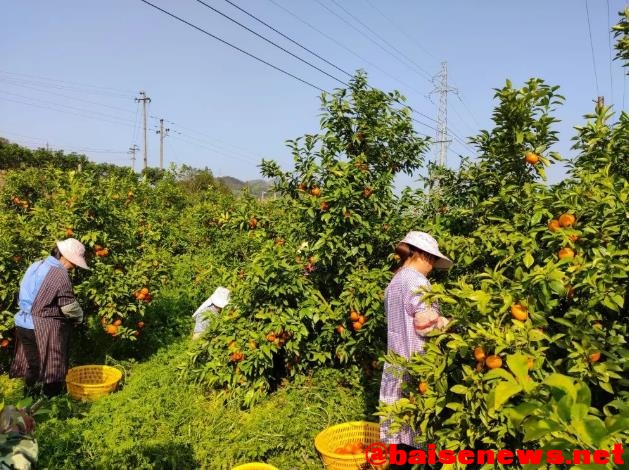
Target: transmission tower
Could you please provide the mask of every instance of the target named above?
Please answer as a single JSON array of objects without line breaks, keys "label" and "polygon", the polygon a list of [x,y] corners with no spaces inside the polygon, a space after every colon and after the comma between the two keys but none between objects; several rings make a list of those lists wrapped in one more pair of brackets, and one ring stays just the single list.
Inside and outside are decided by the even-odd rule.
[{"label": "transmission tower", "polygon": [[135,163],[136,157],[135,155],[139,148],[138,146],[134,144],[133,146],[129,148],[129,152],[132,156],[131,155],[132,167],[133,171],[135,171]]},{"label": "transmission tower", "polygon": [[436,142],[439,146],[438,157],[438,161],[441,166],[445,167],[447,163],[447,157],[448,145],[451,141],[448,135],[447,118],[447,109],[448,93],[458,93],[458,89],[448,86],[448,82],[447,61],[441,62],[441,70],[439,74],[432,79],[435,86],[431,94],[439,93],[439,102],[437,122],[437,129]]}]

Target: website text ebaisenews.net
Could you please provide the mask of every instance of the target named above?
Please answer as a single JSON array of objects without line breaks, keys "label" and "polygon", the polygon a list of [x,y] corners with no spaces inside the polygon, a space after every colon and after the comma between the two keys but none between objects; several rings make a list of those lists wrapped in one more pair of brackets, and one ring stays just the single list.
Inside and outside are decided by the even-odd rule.
[{"label": "website text ebaisenews.net", "polygon": [[611,450],[576,450],[569,452],[558,450],[466,450],[455,451],[449,450],[436,450],[436,444],[428,444],[428,451],[419,449],[408,451],[398,448],[396,444],[373,443],[367,447],[365,453],[368,462],[373,465],[394,464],[400,465],[407,464],[451,464],[458,463],[466,465],[475,464],[501,464],[505,465],[516,464],[552,464],[556,465],[565,464],[569,465],[590,464],[624,464],[623,455],[623,446],[619,443],[615,444]]}]

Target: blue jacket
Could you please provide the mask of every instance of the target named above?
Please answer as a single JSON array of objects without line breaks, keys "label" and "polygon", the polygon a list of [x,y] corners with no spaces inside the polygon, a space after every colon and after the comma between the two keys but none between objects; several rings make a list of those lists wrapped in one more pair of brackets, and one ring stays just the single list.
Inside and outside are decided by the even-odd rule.
[{"label": "blue jacket", "polygon": [[53,267],[63,267],[60,261],[52,256],[46,257],[46,259],[34,262],[27,270],[23,277],[20,285],[19,300],[18,302],[20,310],[15,317],[15,325],[27,329],[34,329],[32,314],[32,306],[44,280],[49,271]]}]

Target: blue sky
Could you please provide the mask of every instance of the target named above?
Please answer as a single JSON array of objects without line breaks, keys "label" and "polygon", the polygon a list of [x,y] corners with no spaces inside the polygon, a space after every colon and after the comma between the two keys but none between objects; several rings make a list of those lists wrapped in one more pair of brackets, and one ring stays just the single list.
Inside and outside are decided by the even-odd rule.
[{"label": "blue sky", "polygon": [[[320,92],[181,23],[138,0],[5,2],[0,40],[0,135],[33,148],[43,146],[85,153],[94,161],[131,165],[128,150],[134,143],[143,148],[141,109],[134,99],[144,89],[149,97],[149,166],[159,166],[158,118],[163,118],[170,131],[165,140],[165,167],[172,163],[211,169],[216,175],[252,179],[260,177],[258,165],[262,158],[273,158],[288,170],[293,164],[284,140],[319,131]],[[418,133],[435,136],[438,96],[429,97],[442,62],[447,61],[450,85],[459,91],[448,96],[448,127],[455,137],[448,153],[448,166],[457,167],[459,155],[474,156],[472,147],[463,143],[480,129],[490,129],[494,90],[510,79],[519,87],[532,76],[560,86],[567,103],[557,111],[561,143],[554,148],[568,158],[574,126],[583,123],[583,114],[590,112],[598,94],[620,112],[626,100],[625,79],[620,62],[611,60],[613,40],[609,32],[625,2],[621,0],[530,0],[526,2],[487,0],[230,0],[338,67],[333,68],[260,24],[224,0],[204,1],[344,82],[357,69],[366,69],[370,84],[386,91],[399,89],[413,108],[432,119],[416,115]],[[343,85],[265,42],[195,0],[150,0],[154,4],[320,88],[330,90]],[[548,173],[551,182],[561,179],[564,174],[559,166]],[[136,154],[136,170],[142,167],[142,149]],[[397,182],[417,186],[411,177]],[[436,159],[436,150],[427,156]]]}]

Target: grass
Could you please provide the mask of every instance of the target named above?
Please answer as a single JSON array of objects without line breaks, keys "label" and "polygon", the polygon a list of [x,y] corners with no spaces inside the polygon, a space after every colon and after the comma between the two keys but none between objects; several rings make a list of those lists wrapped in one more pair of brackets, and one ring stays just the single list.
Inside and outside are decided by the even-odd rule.
[{"label": "grass", "polygon": [[[78,403],[65,396],[55,398],[46,404],[48,414],[39,416],[36,435],[40,448],[39,469],[155,469],[229,469],[239,463],[261,461],[272,464],[283,470],[324,468],[314,446],[314,436],[328,426],[346,421],[365,419],[372,421],[378,384],[376,377],[367,384],[358,370],[341,371],[325,369],[284,386],[251,409],[242,409],[222,391],[205,392],[200,385],[189,383],[180,376],[176,366],[184,359],[190,341],[182,339],[159,351],[145,362],[126,364],[127,374],[124,387],[116,393],[92,403]],[[21,385],[3,378],[16,390],[21,391]]]}]

